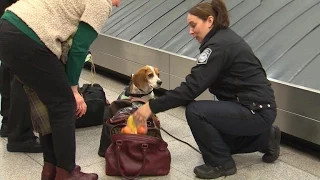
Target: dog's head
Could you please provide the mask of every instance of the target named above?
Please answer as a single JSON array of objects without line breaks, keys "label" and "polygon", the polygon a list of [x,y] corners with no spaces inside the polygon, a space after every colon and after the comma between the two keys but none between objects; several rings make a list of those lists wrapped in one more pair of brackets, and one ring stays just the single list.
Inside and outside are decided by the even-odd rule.
[{"label": "dog's head", "polygon": [[162,82],[160,78],[159,69],[155,67],[148,65],[146,65],[141,68],[132,75],[132,81],[136,87],[142,90],[147,90],[147,91],[151,89],[157,89],[161,87]]}]

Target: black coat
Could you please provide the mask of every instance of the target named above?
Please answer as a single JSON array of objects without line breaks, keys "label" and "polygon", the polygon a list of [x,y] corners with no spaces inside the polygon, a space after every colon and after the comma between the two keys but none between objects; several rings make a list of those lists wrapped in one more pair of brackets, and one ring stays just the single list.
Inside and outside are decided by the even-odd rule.
[{"label": "black coat", "polygon": [[167,91],[166,95],[160,97],[154,100],[150,101],[150,107],[153,113],[161,112],[173,108],[190,103],[207,89],[221,101],[230,101],[237,102],[247,107],[252,110],[256,110],[260,108],[275,108],[276,106],[274,92],[263,68],[259,60],[254,54],[252,50],[244,40],[229,28],[217,30],[213,28],[205,37],[200,47],[200,54],[197,60],[197,65],[192,68],[190,74],[186,76],[186,81],[181,83],[181,85],[173,90]]}]

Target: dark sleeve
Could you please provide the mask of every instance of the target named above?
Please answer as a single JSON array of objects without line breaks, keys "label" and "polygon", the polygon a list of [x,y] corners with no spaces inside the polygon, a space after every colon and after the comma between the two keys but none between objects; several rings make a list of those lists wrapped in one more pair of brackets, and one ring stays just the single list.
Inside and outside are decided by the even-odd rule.
[{"label": "dark sleeve", "polygon": [[226,63],[227,56],[224,50],[220,48],[216,47],[208,47],[201,53],[197,60],[197,65],[192,68],[190,74],[186,76],[185,81],[181,83],[181,85],[173,90],[166,91],[166,94],[149,102],[152,112],[155,113],[166,111],[166,110],[180,106],[189,104],[191,102],[213,84],[217,78],[220,74]]},{"label": "dark sleeve", "polygon": [[78,84],[78,82],[81,72],[82,69],[90,46],[96,38],[97,38],[98,34],[91,26],[84,22],[80,22],[78,29],[73,38],[71,48],[68,54],[68,60],[66,66],[66,73],[68,77],[70,85],[73,86]]}]

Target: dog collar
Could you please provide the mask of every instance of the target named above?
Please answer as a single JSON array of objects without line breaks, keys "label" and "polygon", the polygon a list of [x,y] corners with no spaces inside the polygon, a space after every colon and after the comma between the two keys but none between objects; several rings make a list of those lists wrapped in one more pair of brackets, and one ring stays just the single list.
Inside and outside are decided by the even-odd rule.
[{"label": "dog collar", "polygon": [[[132,83],[131,81],[129,84],[130,85],[125,88],[125,92],[124,95],[128,97],[130,96],[133,97],[139,97],[140,98],[147,95],[151,94],[153,91],[152,89],[150,92],[142,94],[136,94],[130,93],[130,87]],[[139,90],[143,92],[140,88]]]}]

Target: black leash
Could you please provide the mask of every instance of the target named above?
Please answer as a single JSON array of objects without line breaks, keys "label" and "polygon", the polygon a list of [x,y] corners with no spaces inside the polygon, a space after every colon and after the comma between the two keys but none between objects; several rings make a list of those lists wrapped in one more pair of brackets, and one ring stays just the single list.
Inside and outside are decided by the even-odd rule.
[{"label": "black leash", "polygon": [[199,150],[188,143],[184,141],[179,139],[171,134],[161,127],[160,129],[162,130],[170,136],[175,139],[189,146],[196,151],[201,154],[201,152]]}]

